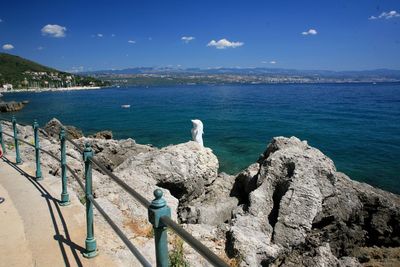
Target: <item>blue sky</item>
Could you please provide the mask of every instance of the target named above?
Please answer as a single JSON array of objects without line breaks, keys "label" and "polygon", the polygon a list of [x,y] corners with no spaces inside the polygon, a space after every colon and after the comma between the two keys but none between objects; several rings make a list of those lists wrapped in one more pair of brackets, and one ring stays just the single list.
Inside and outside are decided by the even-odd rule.
[{"label": "blue sky", "polygon": [[380,68],[400,69],[400,1],[370,0],[300,1],[232,1],[165,1],[18,1],[2,1],[0,8],[0,51],[18,55],[34,60],[46,65],[64,70],[86,70],[113,69],[142,66],[217,67],[262,67],[308,69],[347,70],[360,70]]}]

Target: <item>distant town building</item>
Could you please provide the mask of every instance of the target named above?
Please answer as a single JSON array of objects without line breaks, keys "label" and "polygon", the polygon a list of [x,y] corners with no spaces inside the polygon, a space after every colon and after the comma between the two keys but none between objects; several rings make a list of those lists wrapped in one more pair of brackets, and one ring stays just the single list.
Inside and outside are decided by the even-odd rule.
[{"label": "distant town building", "polygon": [[13,90],[11,89],[13,89],[13,85],[11,84],[3,84],[2,89],[3,87],[3,91]]}]

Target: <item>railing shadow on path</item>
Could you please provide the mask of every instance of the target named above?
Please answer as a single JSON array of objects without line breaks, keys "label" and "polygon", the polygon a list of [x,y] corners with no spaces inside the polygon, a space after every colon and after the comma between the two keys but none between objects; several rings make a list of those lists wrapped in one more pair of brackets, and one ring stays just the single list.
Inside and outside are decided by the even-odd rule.
[{"label": "railing shadow on path", "polygon": [[[228,267],[229,265],[206,246],[194,237],[177,223],[171,219],[171,210],[167,203],[163,197],[163,191],[160,189],[155,189],[153,193],[155,198],[150,202],[138,192],[121,179],[111,172],[95,159],[90,143],[86,142],[83,148],[67,136],[65,128],[61,127],[60,132],[49,130],[58,137],[59,135],[61,158],[59,158],[49,151],[40,148],[39,141],[39,132],[48,137],[48,132],[40,128],[36,120],[34,121],[33,126],[35,143],[34,145],[24,140],[18,138],[18,130],[15,117],[10,121],[12,124],[13,135],[2,131],[0,120],[0,142],[5,153],[5,143],[3,138],[3,134],[13,139],[16,156],[15,164],[11,162],[8,163],[22,174],[26,176],[29,180],[39,191],[46,199],[53,222],[56,234],[53,238],[58,241],[66,266],[70,266],[65,250],[64,244],[69,246],[74,256],[78,266],[82,266],[76,251],[80,251],[85,258],[94,258],[98,253],[96,242],[93,229],[93,207],[95,207],[114,231],[142,265],[147,267],[152,266],[131,241],[111,218],[103,209],[95,199],[92,189],[92,163],[100,168],[107,176],[121,187],[126,192],[130,195],[148,211],[148,220],[153,225],[156,257],[156,263],[157,267],[166,267],[170,266],[168,247],[168,228],[174,232],[210,263],[215,266]],[[85,193],[86,203],[86,233],[85,248],[80,247],[71,241],[65,221],[57,204],[64,206],[68,205],[69,201],[69,196],[67,188],[67,177],[66,175],[67,169]],[[61,163],[62,192],[60,201],[54,198],[36,181],[42,180],[40,164],[40,152],[43,152]],[[36,168],[36,177],[32,177],[27,174],[16,165],[22,163],[19,151],[19,142],[24,143],[35,148]],[[84,172],[84,183],[66,163],[66,140],[70,143],[82,154],[85,165]],[[60,233],[52,208],[51,201],[56,208],[64,229],[65,239]]]},{"label": "railing shadow on path", "polygon": [[[72,265],[81,267],[83,266],[77,252],[81,253],[85,251],[85,249],[72,241],[69,234],[68,227],[58,204],[60,201],[52,196],[41,184],[36,181],[34,177],[30,175],[23,170],[15,163],[9,160],[7,157],[3,156],[3,161],[13,168],[26,178],[39,192],[46,201],[52,221],[55,233],[53,237],[57,242],[63,257],[64,262],[67,267],[71,266],[70,260],[67,255],[65,246],[69,247],[75,261],[76,262]],[[56,215],[60,219],[62,226],[61,226],[65,234],[65,238],[60,232],[60,227],[57,222]],[[55,206],[56,212],[55,214],[54,208]]]}]

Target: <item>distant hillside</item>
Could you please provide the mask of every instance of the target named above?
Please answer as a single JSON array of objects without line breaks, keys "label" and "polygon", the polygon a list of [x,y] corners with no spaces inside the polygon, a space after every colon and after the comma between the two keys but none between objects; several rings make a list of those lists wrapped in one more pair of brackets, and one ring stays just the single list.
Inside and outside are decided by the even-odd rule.
[{"label": "distant hillside", "polygon": [[0,87],[4,84],[12,84],[15,89],[22,88],[54,88],[76,86],[105,86],[109,84],[93,77],[90,77],[75,75],[44,66],[30,60],[25,59],[21,57],[4,53],[0,53]]},{"label": "distant hillside", "polygon": [[167,68],[140,67],[118,70],[106,70],[84,73],[95,78],[100,78],[108,81],[115,85],[124,86],[158,86],[181,85],[212,84],[264,84],[287,83],[363,83],[400,82],[400,70],[380,69],[364,71],[340,71],[318,70],[305,70],[270,68],[212,68],[208,69],[192,68],[185,69],[181,68]]},{"label": "distant hillside", "polygon": [[190,74],[206,75],[211,74],[222,75],[226,74],[231,75],[258,75],[263,76],[267,75],[286,76],[302,76],[336,77],[358,78],[359,77],[365,78],[378,77],[383,78],[381,77],[396,79],[400,79],[400,70],[381,69],[358,71],[341,71],[319,70],[300,70],[294,69],[272,68],[264,68],[260,67],[252,68],[209,68],[205,69],[197,68],[180,68],[158,67],[138,67],[132,68],[110,70],[103,70],[88,72],[81,72],[86,75],[97,76],[115,75],[148,74],[175,74],[192,75]]}]

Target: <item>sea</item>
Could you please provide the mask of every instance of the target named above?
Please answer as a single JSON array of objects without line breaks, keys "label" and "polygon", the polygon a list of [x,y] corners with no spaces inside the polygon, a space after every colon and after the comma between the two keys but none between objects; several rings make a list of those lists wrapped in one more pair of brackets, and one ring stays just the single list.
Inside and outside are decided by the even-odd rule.
[{"label": "sea", "polygon": [[[204,125],[204,144],[213,150],[219,160],[221,171],[231,174],[237,173],[256,161],[260,154],[264,152],[271,139],[276,136],[295,136],[319,149],[333,160],[338,170],[345,173],[352,178],[395,193],[400,194],[400,83],[357,83],[352,84],[281,84],[259,85],[185,85],[162,87],[135,87],[107,88],[95,90],[30,93],[5,93],[2,100],[30,101],[23,110],[13,113],[1,113],[0,118],[10,119],[14,114],[18,122],[31,124],[36,118],[41,126],[54,117],[58,118],[64,125],[73,125],[81,129],[87,135],[103,130],[112,130],[115,139],[134,138],[137,143],[153,145],[159,147],[186,142],[191,139],[191,119],[201,119]],[[121,108],[121,105],[130,105],[130,108]]]}]

